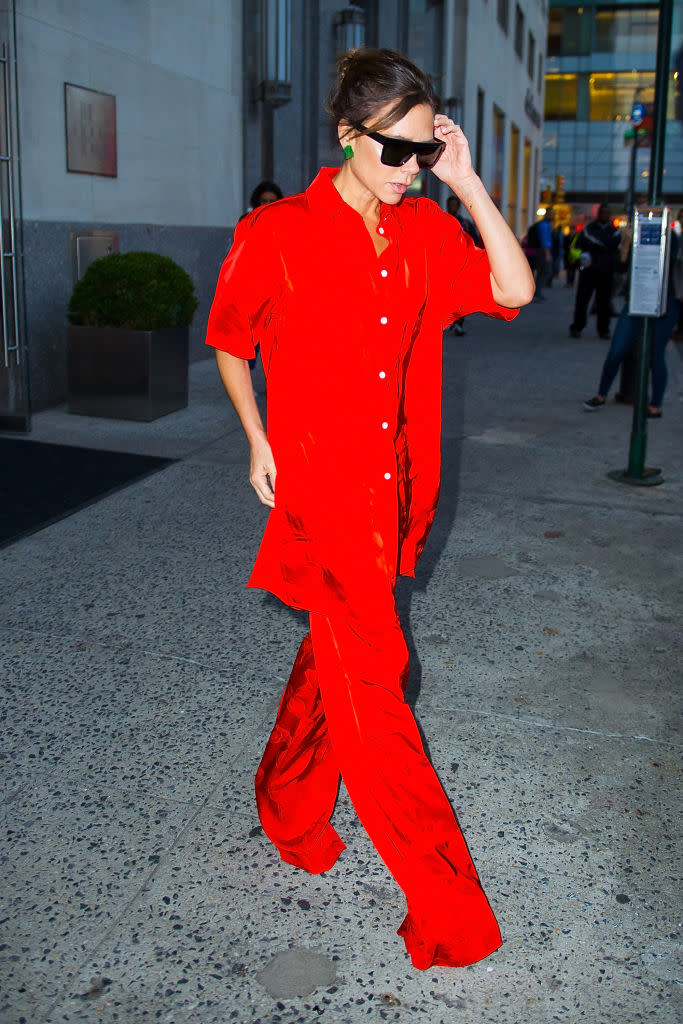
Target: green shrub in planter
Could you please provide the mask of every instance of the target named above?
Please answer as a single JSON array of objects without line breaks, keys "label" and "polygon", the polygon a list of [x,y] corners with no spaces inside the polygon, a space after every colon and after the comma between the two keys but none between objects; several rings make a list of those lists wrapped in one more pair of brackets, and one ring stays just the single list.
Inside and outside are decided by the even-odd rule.
[{"label": "green shrub in planter", "polygon": [[69,305],[69,322],[76,325],[123,328],[146,331],[170,327],[182,327],[190,324],[198,303],[191,277],[171,259],[152,252],[113,253],[91,263],[82,279],[75,285]]},{"label": "green shrub in planter", "polygon": [[198,303],[190,276],[171,259],[151,252],[130,252],[109,255],[92,263],[74,289],[69,306],[70,325],[67,329],[67,396],[69,413],[149,421],[186,406],[188,399],[189,326]]}]

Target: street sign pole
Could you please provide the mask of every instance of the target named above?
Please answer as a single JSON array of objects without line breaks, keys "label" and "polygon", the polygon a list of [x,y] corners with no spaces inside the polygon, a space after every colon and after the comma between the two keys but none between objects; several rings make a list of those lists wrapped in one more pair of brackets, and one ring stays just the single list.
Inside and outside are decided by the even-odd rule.
[{"label": "street sign pole", "polygon": [[662,482],[661,470],[645,467],[645,461],[647,438],[646,424],[647,420],[647,399],[649,380],[653,327],[652,317],[643,317],[640,345],[644,358],[637,363],[636,392],[634,404],[628,468],[626,474],[630,481],[638,481],[644,474],[652,478],[647,482],[654,483]]},{"label": "street sign pole", "polygon": [[659,205],[661,196],[666,132],[666,113],[670,66],[673,12],[673,0],[660,0],[657,45],[657,55],[653,125],[649,181],[649,206]]},{"label": "street sign pole", "polygon": [[[654,326],[653,317],[643,317],[643,328],[638,341],[636,383],[628,468],[622,471],[612,471],[608,475],[619,482],[642,486],[652,486],[663,482],[661,470],[646,467],[645,463],[647,444],[647,411],[652,340]],[[657,43],[657,55],[653,125],[652,131],[648,205],[652,208],[660,204],[666,131],[666,112],[672,29],[673,0],[660,0]]]},{"label": "street sign pole", "polygon": [[635,184],[638,144],[638,137],[637,126],[634,126],[634,134],[632,142],[632,147],[630,157],[630,164],[629,187],[627,199],[626,210],[627,217],[630,223],[635,199]]}]

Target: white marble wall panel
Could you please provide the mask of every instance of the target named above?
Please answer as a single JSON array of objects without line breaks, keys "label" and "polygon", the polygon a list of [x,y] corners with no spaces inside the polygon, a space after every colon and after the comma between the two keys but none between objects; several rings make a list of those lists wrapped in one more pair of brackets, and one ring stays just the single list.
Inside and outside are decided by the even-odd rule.
[{"label": "white marble wall panel", "polygon": [[108,3],[104,0],[62,0],[56,4],[53,0],[17,0],[16,7],[19,18],[53,28],[68,36],[75,33],[84,40],[106,40],[109,47],[143,58],[148,46],[149,16],[150,2]]},{"label": "white marble wall panel", "polygon": [[[146,0],[133,4],[109,4],[101,0],[55,5],[44,0],[18,2],[17,36],[20,118],[22,139],[24,216],[32,220],[86,222],[100,221],[205,226],[234,225],[242,211],[242,162],[241,141],[241,4],[236,0],[198,0],[191,6],[176,0]],[[112,179],[67,173],[63,89],[64,81],[114,94],[117,101],[118,176]]]},{"label": "white marble wall panel", "polygon": [[175,74],[200,79],[206,84],[228,92],[239,91],[241,51],[240,14],[241,3],[230,0],[189,5],[185,0],[152,0],[149,4],[149,44],[148,59],[152,65],[166,68]]}]

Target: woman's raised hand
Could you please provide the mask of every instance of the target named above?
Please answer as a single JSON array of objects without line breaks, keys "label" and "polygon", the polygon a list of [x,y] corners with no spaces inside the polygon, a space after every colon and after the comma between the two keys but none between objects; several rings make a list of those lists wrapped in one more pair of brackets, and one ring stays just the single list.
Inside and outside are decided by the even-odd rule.
[{"label": "woman's raised hand", "polygon": [[445,142],[446,146],[439,159],[432,169],[435,175],[457,192],[459,182],[467,186],[476,176],[473,168],[468,142],[461,127],[457,125],[444,114],[436,114],[434,120],[434,138]]},{"label": "woman's raised hand", "polygon": [[276,477],[276,469],[270,445],[265,437],[252,442],[250,452],[250,481],[260,500],[263,504],[271,508],[275,506],[274,498]]},{"label": "woman's raised hand", "polygon": [[434,137],[447,143],[432,171],[460,198],[479,231],[490,262],[492,295],[497,303],[508,308],[515,308],[530,302],[534,294],[534,282],[528,262],[514,235],[489,195],[473,167],[468,142],[460,126],[443,114],[437,114],[434,119]]}]

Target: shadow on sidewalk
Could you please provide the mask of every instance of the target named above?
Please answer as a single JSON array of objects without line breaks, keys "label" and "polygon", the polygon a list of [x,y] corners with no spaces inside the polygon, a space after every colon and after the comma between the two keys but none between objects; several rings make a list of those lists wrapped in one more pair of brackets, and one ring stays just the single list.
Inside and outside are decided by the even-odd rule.
[{"label": "shadow on sidewalk", "polygon": [[[460,492],[460,482],[469,360],[466,350],[459,348],[456,359],[449,346],[458,344],[452,338],[444,337],[443,419],[441,445],[441,484],[439,502],[432,529],[417,570],[415,580],[399,580],[397,591],[397,604],[411,658],[411,669],[406,698],[411,707],[418,701],[422,680],[422,667],[418,649],[415,644],[411,621],[413,596],[416,591],[426,592],[437,564],[438,565],[456,519]],[[428,745],[423,734],[422,738],[429,757]]]}]

